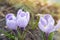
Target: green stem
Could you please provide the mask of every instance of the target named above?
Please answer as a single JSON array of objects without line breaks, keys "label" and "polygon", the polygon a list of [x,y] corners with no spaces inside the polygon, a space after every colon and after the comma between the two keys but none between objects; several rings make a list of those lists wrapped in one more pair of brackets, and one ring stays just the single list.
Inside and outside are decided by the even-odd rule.
[{"label": "green stem", "polygon": [[18,39],[18,40],[22,39],[21,38],[20,32],[17,30],[18,35],[17,33]]},{"label": "green stem", "polygon": [[44,33],[43,36],[43,40],[53,40],[53,37],[54,33],[49,33],[51,34]]}]

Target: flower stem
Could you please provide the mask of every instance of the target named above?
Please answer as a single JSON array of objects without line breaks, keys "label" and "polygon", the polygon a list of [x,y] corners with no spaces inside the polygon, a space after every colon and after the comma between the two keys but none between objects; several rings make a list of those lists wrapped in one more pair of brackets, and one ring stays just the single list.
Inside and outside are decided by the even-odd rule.
[{"label": "flower stem", "polygon": [[44,33],[43,37],[44,35],[44,40],[50,40],[48,39],[49,35],[48,33]]},{"label": "flower stem", "polygon": [[48,34],[46,32],[45,36],[45,40],[48,40]]}]

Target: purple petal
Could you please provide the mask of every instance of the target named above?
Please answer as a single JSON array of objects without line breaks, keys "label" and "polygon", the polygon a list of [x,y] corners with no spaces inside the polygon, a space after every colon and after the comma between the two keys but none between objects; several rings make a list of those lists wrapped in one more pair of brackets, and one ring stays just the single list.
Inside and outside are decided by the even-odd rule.
[{"label": "purple petal", "polygon": [[22,17],[26,17],[26,12],[22,11],[22,9],[19,9],[17,13],[17,18]]},{"label": "purple petal", "polygon": [[54,25],[48,24],[46,30],[47,33],[52,33],[50,32],[54,29]]},{"label": "purple petal", "polygon": [[41,23],[40,21],[38,24],[38,26],[41,30],[41,31],[45,32],[45,28],[44,27]]},{"label": "purple petal", "polygon": [[45,14],[44,17],[48,22],[48,18],[49,19],[51,15],[47,14]]},{"label": "purple petal", "polygon": [[26,16],[26,14],[27,13],[23,12],[19,15],[22,17]]},{"label": "purple petal", "polygon": [[13,20],[9,21],[7,21],[6,24],[8,28],[13,30],[17,30],[17,26],[15,21]]},{"label": "purple petal", "polygon": [[17,19],[17,25],[20,27],[26,27],[28,23],[27,19],[25,18],[21,18]]},{"label": "purple petal", "polygon": [[7,15],[6,19],[12,20],[12,19],[11,15]]},{"label": "purple petal", "polygon": [[47,20],[48,24],[50,24],[54,25],[55,22],[53,18],[50,14],[47,14],[43,17]]},{"label": "purple petal", "polygon": [[17,13],[17,16],[21,16],[22,17],[26,16],[26,12],[22,11],[22,9],[19,9]]},{"label": "purple petal", "polygon": [[6,17],[6,19],[10,20],[14,19],[12,18],[13,14],[7,14]]},{"label": "purple petal", "polygon": [[42,25],[46,26],[47,25],[47,21],[42,17],[40,17],[40,21]]},{"label": "purple petal", "polygon": [[17,18],[13,15],[15,14],[10,13],[6,15],[6,20],[12,20]]}]

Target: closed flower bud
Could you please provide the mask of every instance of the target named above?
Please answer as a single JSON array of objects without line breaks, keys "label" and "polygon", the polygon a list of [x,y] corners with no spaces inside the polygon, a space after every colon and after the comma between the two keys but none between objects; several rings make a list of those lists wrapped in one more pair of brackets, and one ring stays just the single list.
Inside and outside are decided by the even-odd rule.
[{"label": "closed flower bud", "polygon": [[19,11],[18,9],[17,16],[17,25],[21,28],[25,28],[27,25],[29,21],[30,17],[30,16],[29,12],[25,12],[20,9]]},{"label": "closed flower bud", "polygon": [[10,13],[11,14],[7,14],[6,17],[6,24],[9,29],[16,30],[17,29],[16,20],[16,16],[15,18],[14,14]]}]

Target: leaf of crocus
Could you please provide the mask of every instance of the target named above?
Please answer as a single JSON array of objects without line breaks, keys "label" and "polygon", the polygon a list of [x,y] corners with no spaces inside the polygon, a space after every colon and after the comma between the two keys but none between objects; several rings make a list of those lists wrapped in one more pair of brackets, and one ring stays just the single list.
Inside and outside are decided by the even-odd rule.
[{"label": "leaf of crocus", "polygon": [[53,40],[53,37],[54,33],[53,32],[49,34],[48,39],[49,40]]}]

